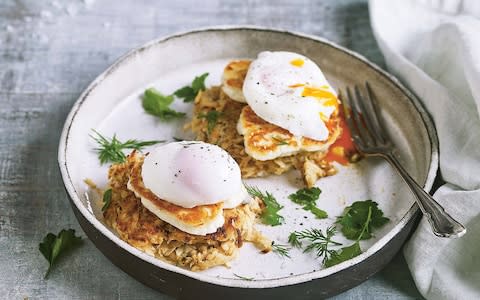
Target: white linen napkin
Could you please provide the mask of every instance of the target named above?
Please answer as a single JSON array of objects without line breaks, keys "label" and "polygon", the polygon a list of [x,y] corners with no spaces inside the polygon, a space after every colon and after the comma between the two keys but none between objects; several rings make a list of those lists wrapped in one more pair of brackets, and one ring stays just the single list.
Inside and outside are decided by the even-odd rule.
[{"label": "white linen napkin", "polygon": [[404,254],[417,286],[422,295],[430,299],[480,299],[480,0],[475,0],[371,0],[369,5],[371,22],[374,34],[385,58],[389,71],[399,77],[418,97],[422,101],[434,120],[437,130],[440,146],[440,172],[447,183],[437,190],[434,197],[450,213],[467,227],[467,234],[458,239],[447,239],[435,237],[432,232],[427,221],[423,218],[418,228],[404,248]]}]

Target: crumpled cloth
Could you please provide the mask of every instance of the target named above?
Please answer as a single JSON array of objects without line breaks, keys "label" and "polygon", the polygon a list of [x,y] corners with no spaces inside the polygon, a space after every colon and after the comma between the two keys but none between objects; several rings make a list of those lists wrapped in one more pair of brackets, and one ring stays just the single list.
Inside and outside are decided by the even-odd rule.
[{"label": "crumpled cloth", "polygon": [[447,239],[434,236],[426,219],[422,219],[418,227],[404,248],[404,255],[420,293],[428,299],[480,299],[480,0],[465,1],[457,0],[370,0],[369,4],[371,24],[375,37],[384,56],[389,71],[398,77],[421,100],[432,117],[436,126],[440,148],[440,172],[446,183],[435,192],[434,197],[455,218],[467,227],[467,232],[463,237],[456,239]]}]

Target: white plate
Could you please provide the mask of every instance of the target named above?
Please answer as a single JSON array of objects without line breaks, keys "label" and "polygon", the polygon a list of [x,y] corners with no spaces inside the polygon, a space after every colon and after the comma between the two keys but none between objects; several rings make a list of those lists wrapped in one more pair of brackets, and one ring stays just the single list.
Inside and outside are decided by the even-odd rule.
[{"label": "white plate", "polygon": [[[141,105],[141,97],[145,88],[154,87],[166,95],[189,83],[197,75],[209,71],[206,86],[219,85],[223,68],[230,59],[254,58],[258,52],[265,50],[282,50],[293,51],[306,55],[319,64],[329,81],[337,88],[369,81],[378,98],[384,123],[398,149],[399,157],[411,174],[429,190],[432,184],[438,164],[437,145],[434,128],[418,101],[394,79],[358,55],[318,38],[272,30],[255,28],[218,28],[187,33],[151,42],[127,54],[96,79],[75,104],[66,122],[59,148],[59,162],[66,188],[76,209],[100,232],[120,247],[155,266],[206,282],[230,287],[261,288],[291,285],[330,275],[360,263],[378,251],[400,232],[415,213],[414,200],[406,187],[390,166],[383,160],[370,158],[346,167],[338,166],[339,174],[318,180],[317,185],[322,191],[317,205],[328,212],[329,219],[319,220],[286,197],[303,186],[298,171],[292,171],[285,175],[245,180],[249,184],[271,192],[284,207],[279,213],[285,217],[285,224],[273,227],[259,224],[257,228],[277,243],[286,244],[290,231],[312,228],[324,229],[333,223],[346,206],[356,201],[370,199],[376,201],[391,221],[375,232],[372,239],[360,242],[364,254],[325,270],[315,254],[307,254],[295,249],[290,250],[290,258],[280,257],[274,253],[262,254],[248,242],[243,246],[237,259],[232,262],[231,268],[217,267],[201,272],[192,272],[169,264],[137,250],[120,239],[103,222],[100,199],[89,192],[83,180],[91,177],[100,187],[107,184],[107,166],[101,166],[93,149],[96,145],[89,136],[92,128],[109,137],[116,133],[119,139],[170,140],[174,137],[189,137],[181,128],[186,120],[163,122],[145,113]],[[192,104],[176,100],[172,108],[191,114]],[[338,233],[336,240],[351,244]],[[251,280],[239,279],[236,275],[255,278]]]}]

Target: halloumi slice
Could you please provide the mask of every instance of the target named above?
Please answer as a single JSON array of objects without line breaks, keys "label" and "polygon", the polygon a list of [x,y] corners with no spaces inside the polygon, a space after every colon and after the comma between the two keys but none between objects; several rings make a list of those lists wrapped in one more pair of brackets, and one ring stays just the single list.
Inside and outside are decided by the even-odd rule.
[{"label": "halloumi slice", "polygon": [[329,138],[325,141],[319,141],[299,136],[295,136],[288,131],[273,124],[269,123],[262,119],[247,105],[242,110],[237,125],[238,133],[244,136],[244,145],[246,153],[255,159],[262,161],[271,160],[280,157],[293,155],[302,151],[313,152],[319,151],[326,152],[340,135],[342,130],[340,126],[340,121],[336,112],[326,123],[329,133]]},{"label": "halloumi slice", "polygon": [[[139,198],[144,206],[162,220],[187,233],[198,235],[205,235],[214,232],[224,224],[223,207],[223,202],[209,205],[203,205],[190,208],[186,208],[175,205],[159,198],[154,193],[144,186],[141,169],[143,164],[143,159],[136,161],[131,170],[130,176],[127,187],[130,190]],[[131,155],[139,155],[135,153]]]},{"label": "halloumi slice", "polygon": [[222,78],[222,89],[224,93],[228,95],[231,99],[242,103],[246,103],[246,101],[242,91],[244,80],[251,62],[250,60],[236,60],[232,61],[225,67]]}]

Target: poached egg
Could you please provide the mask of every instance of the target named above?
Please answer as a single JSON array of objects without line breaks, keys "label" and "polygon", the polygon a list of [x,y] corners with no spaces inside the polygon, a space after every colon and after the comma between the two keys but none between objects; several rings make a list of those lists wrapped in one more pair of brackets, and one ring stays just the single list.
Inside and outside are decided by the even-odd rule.
[{"label": "poached egg", "polygon": [[287,130],[295,136],[308,138],[319,141],[324,141],[328,139],[329,131],[326,125],[331,116],[338,108],[338,100],[335,92],[318,66],[310,59],[302,55],[291,52],[266,52],[259,53],[258,57],[250,65],[243,86],[243,94],[248,104],[257,115],[264,120]]},{"label": "poached egg", "polygon": [[[217,146],[202,142],[182,141],[159,146],[153,149],[145,158],[137,177],[141,177],[140,183],[132,173],[128,186],[141,200],[142,204],[159,218],[185,232],[198,235],[204,235],[214,232],[224,224],[223,208],[229,209],[234,208],[250,199],[242,182],[240,168],[231,156],[224,150]],[[193,217],[184,217],[189,214]]]}]

